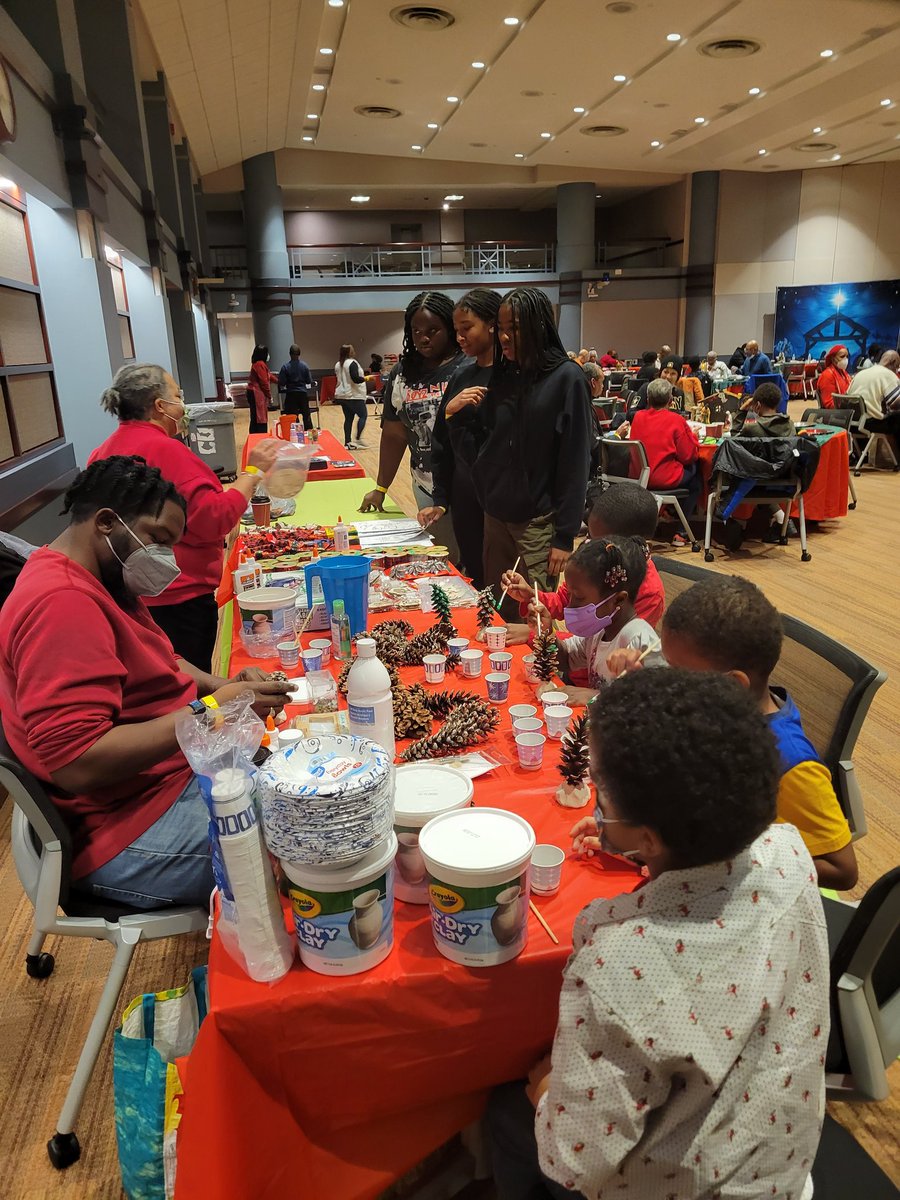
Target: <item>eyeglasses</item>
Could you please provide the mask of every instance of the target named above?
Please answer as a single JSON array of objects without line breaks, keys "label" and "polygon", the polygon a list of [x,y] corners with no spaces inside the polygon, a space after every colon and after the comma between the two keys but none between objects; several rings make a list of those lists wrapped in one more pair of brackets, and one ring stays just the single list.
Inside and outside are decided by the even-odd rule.
[{"label": "eyeglasses", "polygon": [[604,815],[603,809],[609,805],[609,800],[599,783],[594,779],[592,779],[596,793],[596,797],[594,814],[594,818],[598,825],[613,823],[621,823],[627,825],[634,825],[636,822],[621,818],[612,818]]}]

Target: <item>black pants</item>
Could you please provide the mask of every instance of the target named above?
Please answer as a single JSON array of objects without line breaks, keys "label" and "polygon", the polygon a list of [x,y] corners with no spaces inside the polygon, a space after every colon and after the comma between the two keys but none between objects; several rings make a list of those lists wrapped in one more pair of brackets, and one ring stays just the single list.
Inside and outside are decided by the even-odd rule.
[{"label": "black pants", "polygon": [[345,445],[352,440],[352,429],[354,416],[357,420],[357,428],[356,441],[360,438],[367,421],[366,401],[361,399],[339,399],[344,415],[344,441]]},{"label": "black pants", "polygon": [[535,1111],[525,1093],[525,1080],[496,1087],[490,1096],[486,1115],[494,1180],[500,1200],[584,1200],[583,1194],[566,1188],[545,1176],[540,1168],[534,1129]]},{"label": "black pants", "polygon": [[285,414],[302,416],[304,430],[312,430],[313,424],[309,404],[309,398],[307,392],[294,392],[288,391],[285,395],[283,410]]},{"label": "black pants", "polygon": [[460,554],[460,564],[471,578],[474,586],[480,591],[485,586],[483,560],[484,538],[484,513],[474,489],[468,467],[457,457],[454,466],[451,489],[450,515]]},{"label": "black pants", "polygon": [[212,657],[217,633],[218,609],[214,595],[209,594],[167,605],[151,606],[150,612],[155,622],[169,637],[176,654],[203,671],[212,672]]}]

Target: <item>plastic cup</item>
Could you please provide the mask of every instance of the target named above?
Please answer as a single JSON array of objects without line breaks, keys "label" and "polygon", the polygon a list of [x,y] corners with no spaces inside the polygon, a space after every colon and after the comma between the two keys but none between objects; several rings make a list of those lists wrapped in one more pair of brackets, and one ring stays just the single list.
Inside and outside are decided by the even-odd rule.
[{"label": "plastic cup", "polygon": [[555,739],[562,739],[568,728],[572,713],[571,707],[564,705],[555,705],[544,708],[544,717],[546,722],[548,735]]},{"label": "plastic cup", "polygon": [[462,637],[450,638],[447,644],[450,654],[460,656],[463,652],[469,648],[469,639]]},{"label": "plastic cup", "polygon": [[485,632],[485,638],[488,649],[492,651],[497,651],[505,649],[506,644],[507,630],[506,626],[489,626]]},{"label": "plastic cup", "polygon": [[482,671],[483,651],[475,649],[467,649],[460,652],[460,656],[463,676],[467,678],[476,678],[480,676]]},{"label": "plastic cup", "polygon": [[326,667],[330,663],[332,656],[332,644],[330,639],[321,638],[310,641],[310,648],[319,651],[322,655],[322,668]]},{"label": "plastic cup", "polygon": [[305,672],[320,671],[323,666],[323,655],[321,650],[310,647],[302,651],[301,655]]},{"label": "plastic cup", "polygon": [[263,501],[251,501],[251,506],[254,522],[257,526],[266,527],[270,525],[271,519],[271,501],[267,499]]},{"label": "plastic cup", "polygon": [[525,672],[526,681],[533,684],[538,682],[538,678],[535,671],[535,655],[526,655],[522,660]]},{"label": "plastic cup", "polygon": [[519,719],[532,718],[537,715],[537,709],[534,705],[526,704],[510,706],[509,711],[510,718],[514,722]]},{"label": "plastic cup", "polygon": [[446,660],[443,655],[434,654],[424,656],[423,661],[425,672],[425,677],[426,683],[435,684],[442,682],[445,678]]},{"label": "plastic cup", "polygon": [[506,651],[494,651],[489,654],[490,667],[493,672],[511,672],[512,654]]},{"label": "plastic cup", "polygon": [[531,887],[533,892],[548,896],[559,890],[562,866],[566,856],[564,851],[554,845],[546,844],[538,844],[534,849],[531,860]]},{"label": "plastic cup", "polygon": [[542,723],[540,719],[536,717],[517,718],[513,724],[513,736],[526,733],[540,733],[542,730]]},{"label": "plastic cup", "polygon": [[506,702],[508,698],[508,694],[510,681],[510,675],[506,672],[493,672],[486,675],[487,690],[489,699],[495,702]]},{"label": "plastic cup", "polygon": [[282,667],[286,669],[297,668],[299,664],[300,654],[300,650],[298,644],[294,641],[285,641],[277,644],[277,650]]},{"label": "plastic cup", "polygon": [[545,710],[549,707],[554,706],[562,706],[567,704],[569,697],[567,693],[560,691],[549,691],[541,694],[540,698]]},{"label": "plastic cup", "polygon": [[541,733],[523,733],[517,735],[515,739],[520,767],[527,770],[539,770],[542,766],[544,746],[546,739]]}]

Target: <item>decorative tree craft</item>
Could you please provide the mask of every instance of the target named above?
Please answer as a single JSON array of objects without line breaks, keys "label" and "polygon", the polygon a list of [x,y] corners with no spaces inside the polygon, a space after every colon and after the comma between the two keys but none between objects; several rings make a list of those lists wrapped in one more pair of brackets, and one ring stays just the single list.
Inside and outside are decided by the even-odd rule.
[{"label": "decorative tree craft", "polygon": [[448,593],[438,584],[432,584],[431,591],[432,606],[437,618],[436,628],[449,638],[457,636],[457,630],[452,621],[452,608]]},{"label": "decorative tree craft", "polygon": [[556,793],[556,800],[561,806],[573,808],[585,807],[591,797],[590,785],[588,781],[589,763],[589,751],[587,737],[588,717],[586,712],[574,719],[562,741],[561,752],[558,768],[563,780]]},{"label": "decorative tree craft", "polygon": [[477,594],[477,623],[479,630],[483,631],[492,624],[497,607],[492,586],[488,586]]},{"label": "decorative tree craft", "polygon": [[555,634],[551,626],[537,635],[534,640],[534,673],[541,682],[551,682],[558,673],[558,646]]}]

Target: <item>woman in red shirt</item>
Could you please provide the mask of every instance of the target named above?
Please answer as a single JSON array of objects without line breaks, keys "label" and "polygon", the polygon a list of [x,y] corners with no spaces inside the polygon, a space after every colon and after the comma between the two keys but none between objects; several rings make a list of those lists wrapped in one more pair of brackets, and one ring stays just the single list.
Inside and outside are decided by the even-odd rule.
[{"label": "woman in red shirt", "polygon": [[820,406],[826,408],[834,408],[833,394],[846,394],[850,386],[851,378],[847,370],[849,359],[849,353],[847,347],[840,345],[835,345],[828,352],[825,359],[825,367],[817,378],[816,385],[819,397]]},{"label": "woman in red shirt", "polygon": [[698,444],[684,417],[669,408],[672,395],[671,383],[659,378],[648,385],[647,394],[648,407],[635,413],[629,433],[630,438],[643,443],[650,469],[648,487],[652,490],[687,489],[690,495],[681,505],[686,517],[692,516],[702,485],[702,478],[698,469]]},{"label": "woman in red shirt", "polygon": [[181,391],[172,375],[159,365],[138,364],[122,367],[100,401],[104,409],[120,420],[117,430],[89,456],[88,464],[116,455],[139,456],[171,482],[187,503],[187,531],[174,552],[181,572],[179,578],[158,597],[147,597],[152,616],[168,636],[177,654],[209,671],[217,630],[218,611],[214,595],[222,576],[225,537],[237,525],[264,471],[273,464],[278,445],[274,439],[264,441],[249,454],[247,467],[234,486],[225,491],[215,473],[178,438],[188,417]]},{"label": "woman in red shirt", "polygon": [[250,412],[250,433],[268,432],[268,407],[271,397],[271,382],[278,382],[278,377],[268,369],[269,351],[266,346],[258,345],[254,348],[251,358],[251,369],[247,386],[247,390]]}]

